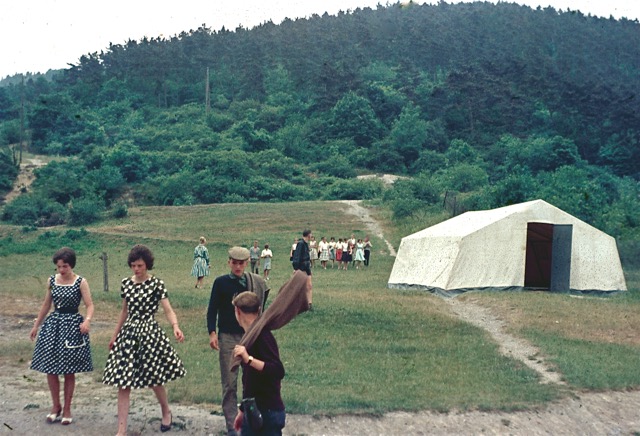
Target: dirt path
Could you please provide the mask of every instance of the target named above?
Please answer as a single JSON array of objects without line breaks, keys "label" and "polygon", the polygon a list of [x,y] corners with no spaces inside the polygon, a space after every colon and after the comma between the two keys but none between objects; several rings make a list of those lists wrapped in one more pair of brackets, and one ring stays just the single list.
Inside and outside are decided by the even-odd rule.
[{"label": "dirt path", "polygon": [[[550,405],[540,410],[512,413],[474,411],[441,413],[429,412],[410,413],[400,412],[388,413],[381,417],[288,415],[284,435],[547,435],[631,435],[640,432],[640,392],[606,392],[581,394]],[[97,374],[78,374],[74,404],[74,423],[67,427],[43,423],[50,403],[45,376],[28,369],[28,361],[20,364],[3,365],[0,372],[0,434],[23,435],[68,435],[103,436],[114,433],[116,421],[116,389],[102,385],[96,380]],[[198,435],[223,435],[224,423],[218,405],[186,405],[172,404],[175,422],[173,434]],[[133,391],[128,435],[147,435],[159,433],[159,409],[150,390]],[[18,339],[28,337],[32,315],[7,316],[0,314],[0,348],[8,347]],[[113,325],[106,323],[96,323],[93,327],[94,333],[112,331]],[[33,313],[34,307],[25,307],[24,313]],[[480,317],[493,318],[484,311]],[[453,310],[467,310],[457,307]]]},{"label": "dirt path", "polygon": [[392,244],[385,239],[382,228],[377,221],[372,218],[368,210],[362,206],[360,200],[342,200],[341,202],[348,205],[350,207],[345,212],[350,214],[355,215],[361,220],[366,227],[368,232],[383,240],[386,245],[390,256],[395,257],[396,255],[396,251]]},{"label": "dirt path", "polygon": [[27,159],[25,163],[20,164],[20,170],[12,191],[7,194],[5,198],[5,202],[10,202],[14,198],[24,191],[28,191],[29,188],[35,177],[33,173],[35,169],[46,165],[46,163],[38,158],[33,158]]},{"label": "dirt path", "polygon": [[500,352],[504,355],[520,360],[527,366],[537,372],[541,378],[541,383],[548,383],[565,384],[561,379],[561,375],[548,365],[540,355],[539,350],[527,341],[513,336],[507,333],[504,328],[504,323],[491,314],[489,310],[473,303],[455,298],[450,298],[446,300],[449,304],[453,313],[463,320],[483,329],[487,331],[500,346]]},{"label": "dirt path", "polygon": [[[380,417],[288,415],[284,435],[546,435],[632,435],[640,433],[640,392],[604,392],[582,394],[551,404],[540,410],[510,413],[477,411],[440,413],[430,412],[409,413],[397,412],[386,414]],[[68,427],[44,424],[50,401],[45,376],[28,369],[28,362],[0,367],[0,434],[23,435],[68,435],[104,436],[115,432],[116,416],[116,389],[102,385],[95,380],[96,375],[79,374],[74,402],[74,423]],[[460,298],[447,299],[453,313],[462,319],[486,330],[500,344],[502,352],[522,361],[540,374],[542,383],[561,383],[560,375],[553,372],[531,344],[506,333],[502,322],[487,309]],[[224,423],[218,405],[172,405],[175,426],[172,433],[194,435],[224,435]],[[133,392],[128,435],[159,434],[159,409],[151,393],[147,390]],[[0,311],[0,349],[11,346],[16,340],[28,337],[32,315],[6,314]],[[347,202],[350,206],[350,212],[360,217],[369,231],[384,240],[381,228],[358,202]],[[103,329],[109,333],[114,327],[106,323],[95,323],[93,332]],[[25,306],[22,313],[35,313],[37,308]],[[387,242],[391,253],[396,254],[392,246]]]}]

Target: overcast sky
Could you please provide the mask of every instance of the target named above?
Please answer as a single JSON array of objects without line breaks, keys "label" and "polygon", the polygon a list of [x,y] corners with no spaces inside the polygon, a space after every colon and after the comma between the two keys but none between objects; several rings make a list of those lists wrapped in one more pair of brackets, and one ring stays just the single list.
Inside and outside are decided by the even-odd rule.
[{"label": "overcast sky", "polygon": [[[110,43],[121,44],[129,39],[139,40],[143,37],[170,37],[184,31],[195,30],[203,24],[216,31],[223,27],[233,30],[240,25],[250,28],[270,20],[277,24],[285,18],[293,19],[327,12],[332,15],[341,10],[347,11],[362,7],[374,8],[379,4],[387,5],[387,1],[375,0],[179,0],[175,1],[157,0],[13,0],[1,2],[0,10],[0,78],[18,73],[35,72],[45,72],[50,69],[66,68],[68,63],[75,64],[83,54],[103,51]],[[552,6],[559,10],[578,10],[584,13],[602,17],[638,19],[640,15],[640,0],[519,0],[513,2],[528,5],[534,8]],[[415,3],[438,3],[433,0],[427,1],[419,0]],[[449,0],[448,3],[457,3],[461,0]]]}]

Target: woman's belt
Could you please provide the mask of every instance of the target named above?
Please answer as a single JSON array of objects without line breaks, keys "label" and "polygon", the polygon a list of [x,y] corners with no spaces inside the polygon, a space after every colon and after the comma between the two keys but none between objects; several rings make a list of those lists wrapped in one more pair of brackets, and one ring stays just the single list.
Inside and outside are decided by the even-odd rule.
[{"label": "woman's belt", "polygon": [[78,313],[78,308],[76,307],[58,307],[60,308],[56,308],[55,311],[56,312],[64,314],[74,314]]}]

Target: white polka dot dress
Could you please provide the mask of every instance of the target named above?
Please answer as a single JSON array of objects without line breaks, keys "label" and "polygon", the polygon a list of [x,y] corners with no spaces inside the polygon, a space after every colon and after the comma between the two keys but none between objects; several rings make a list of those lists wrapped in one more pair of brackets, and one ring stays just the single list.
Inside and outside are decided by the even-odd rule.
[{"label": "white polka dot dress", "polygon": [[126,299],[128,311],[128,315],[116,338],[114,345],[108,357],[103,376],[103,383],[123,388],[141,388],[162,385],[171,380],[183,377],[186,373],[182,362],[172,346],[168,337],[154,319],[161,299],[167,298],[167,292],[163,281],[153,276],[142,283],[136,283],[130,278],[123,278],[121,288],[121,297]]},{"label": "white polka dot dress", "polygon": [[51,276],[49,280],[53,303],[56,310],[49,314],[42,325],[37,338],[31,365],[31,369],[44,373],[59,375],[93,371],[89,335],[80,333],[80,324],[85,320],[78,312],[78,308],[81,301],[80,285],[83,277],[78,276],[72,285],[60,285],[55,283],[55,276]]}]

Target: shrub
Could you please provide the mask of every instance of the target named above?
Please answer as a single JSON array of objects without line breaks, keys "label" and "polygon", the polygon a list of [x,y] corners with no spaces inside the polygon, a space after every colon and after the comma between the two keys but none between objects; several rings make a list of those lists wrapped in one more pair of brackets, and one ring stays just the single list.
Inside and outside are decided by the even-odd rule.
[{"label": "shrub", "polygon": [[17,197],[11,202],[5,206],[2,216],[2,220],[18,225],[31,226],[47,226],[58,225],[64,223],[65,212],[65,207],[54,201],[37,194],[29,193]]},{"label": "shrub", "polygon": [[354,200],[365,199],[372,199],[381,196],[383,189],[382,181],[371,179],[364,180],[352,179],[348,180],[339,180],[329,186],[326,194],[329,199]]},{"label": "shrub", "polygon": [[104,209],[104,201],[96,197],[84,197],[71,201],[68,208],[68,221],[69,225],[76,226],[88,224],[99,220]]},{"label": "shrub", "polygon": [[425,204],[421,201],[411,197],[400,197],[391,202],[391,211],[392,209],[394,219],[398,219],[405,218],[410,216],[417,211],[425,207]]},{"label": "shrub", "polygon": [[113,218],[120,219],[124,218],[128,216],[128,208],[126,204],[127,203],[117,203],[112,209],[112,214]]},{"label": "shrub", "polygon": [[14,181],[18,174],[18,168],[13,162],[12,157],[8,154],[0,151],[0,191],[7,191],[11,189],[13,185]]},{"label": "shrub", "polygon": [[462,192],[470,192],[476,189],[478,189],[488,184],[488,176],[485,170],[476,165],[466,164],[462,163],[438,172],[437,177],[442,185],[443,190],[452,190]]}]

